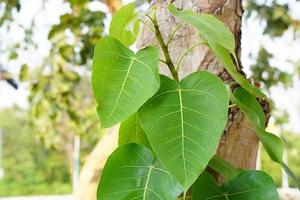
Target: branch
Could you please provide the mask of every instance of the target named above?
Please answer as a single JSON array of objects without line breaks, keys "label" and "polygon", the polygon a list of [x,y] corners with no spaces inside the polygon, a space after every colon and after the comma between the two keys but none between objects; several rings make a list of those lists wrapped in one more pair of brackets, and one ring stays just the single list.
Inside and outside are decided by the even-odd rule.
[{"label": "branch", "polygon": [[169,53],[168,48],[164,41],[158,25],[156,18],[156,13],[154,13],[154,17],[153,18],[147,14],[146,16],[148,17],[153,24],[155,29],[155,34],[158,40],[165,57],[166,63],[171,73],[174,80],[179,81],[178,72],[176,70],[174,65],[172,61]]}]

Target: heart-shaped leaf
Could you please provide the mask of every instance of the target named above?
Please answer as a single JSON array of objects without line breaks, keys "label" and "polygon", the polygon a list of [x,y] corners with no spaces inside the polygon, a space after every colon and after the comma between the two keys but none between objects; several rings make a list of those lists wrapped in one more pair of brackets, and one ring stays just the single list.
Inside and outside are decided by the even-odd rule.
[{"label": "heart-shaped leaf", "polygon": [[209,173],[205,172],[201,175],[193,186],[192,193],[192,199],[195,200],[209,200],[207,199],[216,200],[279,200],[279,198],[276,186],[271,177],[265,173],[261,171],[244,171],[235,178],[226,183],[221,187],[217,185],[214,178]]},{"label": "heart-shaped leaf", "polygon": [[209,161],[215,153],[223,130],[226,124],[229,98],[224,84],[218,77],[208,72],[194,72],[185,78],[179,83],[164,76],[161,76],[161,86],[159,92],[144,105],[138,112],[141,124],[146,133],[154,151],[163,164],[177,179],[182,184],[186,190],[190,187],[207,165]]},{"label": "heart-shaped leaf", "polygon": [[124,6],[117,11],[113,17],[110,26],[109,30],[110,36],[111,36],[121,41],[124,45],[129,46],[133,44],[136,40],[137,36],[139,32],[139,27],[138,15],[135,11],[135,7],[133,3],[131,3]]},{"label": "heart-shaped leaf", "polygon": [[119,145],[122,145],[130,143],[135,143],[140,144],[147,147],[147,148],[151,149],[151,146],[147,137],[145,133],[140,124],[140,122],[137,113],[135,113],[132,115],[126,120],[121,123],[119,131],[119,136],[118,141]]},{"label": "heart-shaped leaf", "polygon": [[283,146],[282,142],[279,137],[271,133],[265,131],[265,116],[263,110],[261,106],[254,97],[242,88],[236,88],[233,93],[230,97],[232,102],[236,104],[240,108],[250,121],[253,125],[256,130],[256,134],[262,143],[266,151],[272,160],[281,164],[289,176],[297,183],[300,189],[300,181],[298,177],[284,164],[282,160],[283,150]]},{"label": "heart-shaped leaf", "polygon": [[158,61],[159,53],[157,48],[153,47],[148,47],[141,50],[135,54],[120,42],[112,37],[103,37],[98,43],[95,49],[95,53],[93,61],[92,82],[93,91],[98,105],[97,110],[103,127],[109,127],[126,119],[132,114],[136,112],[146,101],[156,93],[159,88],[160,82],[158,71]]},{"label": "heart-shaped leaf", "polygon": [[98,200],[128,200],[132,199],[141,200],[175,200],[183,190],[176,180],[171,174],[162,167],[158,159],[155,158],[150,150],[138,144],[128,144],[120,147],[111,154],[104,168],[98,188],[97,197]]},{"label": "heart-shaped leaf", "polygon": [[252,85],[238,72],[231,56],[232,55],[237,63],[236,55],[235,50],[235,41],[234,36],[230,30],[225,26],[225,24],[214,16],[210,14],[200,13],[202,14],[195,13],[191,11],[180,11],[171,3],[168,8],[171,13],[185,22],[190,24],[196,28],[200,33],[203,40],[206,41],[213,52],[223,64],[225,68],[234,79],[244,88],[250,93],[255,96],[265,98],[267,97],[257,88]]}]

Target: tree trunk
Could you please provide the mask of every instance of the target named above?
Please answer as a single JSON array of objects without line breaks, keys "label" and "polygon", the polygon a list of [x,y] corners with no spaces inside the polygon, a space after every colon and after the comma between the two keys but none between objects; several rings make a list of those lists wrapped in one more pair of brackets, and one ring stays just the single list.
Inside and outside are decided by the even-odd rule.
[{"label": "tree trunk", "polygon": [[[169,1],[159,0],[154,4],[158,7],[157,14],[157,20],[160,26],[161,31],[165,40],[167,40],[170,32],[174,29],[179,22],[179,20],[169,14],[166,8],[167,5],[172,2],[180,9],[191,9],[195,12],[202,12],[214,14],[221,20],[226,23],[235,36],[236,42],[236,51],[239,59],[241,50],[240,46],[241,42],[241,26],[243,10],[241,4],[241,0],[181,0]],[[231,109],[229,113],[229,119],[218,148],[217,154],[237,167],[249,169],[255,169],[258,149],[258,140],[255,134],[254,128],[250,124],[250,123],[238,109]],[[78,194],[76,200],[96,200],[96,187],[106,159],[109,154],[117,146],[116,142],[108,143],[103,147],[100,141],[92,154],[95,158],[95,161],[85,163],[91,167],[84,167],[81,176],[83,181],[81,181]],[[180,78],[198,70],[207,70],[219,76],[224,82],[228,83],[234,81],[206,46],[199,46],[187,55],[183,61],[179,73]],[[184,51],[200,41],[198,31],[189,26],[184,24],[175,35],[174,39],[170,44],[169,49],[173,62],[176,63]],[[138,42],[139,48],[152,44],[159,46],[153,34],[147,27],[143,26],[141,32]],[[110,134],[106,135],[105,141],[116,141],[117,135],[117,128],[109,130]],[[170,76],[167,67],[161,64],[160,68],[162,73]],[[85,192],[81,187],[92,190],[94,193],[87,196]],[[107,153],[103,153],[104,149]],[[237,69],[242,72],[242,69]]]},{"label": "tree trunk", "polygon": [[74,200],[96,200],[96,195],[98,183],[103,169],[106,161],[110,154],[114,151],[117,146],[118,130],[120,126],[117,126],[107,129],[105,135],[101,139],[93,150],[89,155],[81,171],[78,190],[74,194]]},{"label": "tree trunk", "polygon": [[[166,41],[170,33],[180,21],[174,17],[167,11],[166,6],[173,1],[177,8],[185,10],[190,8],[195,12],[200,12],[213,14],[225,23],[235,35],[236,45],[236,52],[239,59],[241,52],[241,26],[243,11],[241,0],[181,0],[169,1],[159,0],[156,2],[157,10],[157,20],[164,38]],[[243,114],[238,109],[231,109],[229,113],[229,119],[218,148],[217,154],[237,167],[249,169],[255,169],[258,149],[258,141],[253,128]],[[219,76],[226,83],[234,81],[230,76],[209,49],[209,48],[203,45],[196,48],[185,57],[179,72],[180,79],[191,73],[198,70],[207,70]],[[188,48],[200,42],[198,31],[186,24],[183,24],[170,44],[169,49],[173,62],[176,63],[184,51]],[[147,27],[143,27],[138,44],[139,48],[152,44],[159,46],[153,34]],[[161,72],[170,76],[167,67],[162,64]],[[242,74],[242,69],[238,69]]]}]

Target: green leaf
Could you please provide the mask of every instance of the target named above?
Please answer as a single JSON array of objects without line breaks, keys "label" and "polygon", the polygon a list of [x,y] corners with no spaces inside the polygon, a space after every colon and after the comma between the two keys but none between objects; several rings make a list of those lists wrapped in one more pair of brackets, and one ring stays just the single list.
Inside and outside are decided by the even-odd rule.
[{"label": "green leaf", "polygon": [[173,4],[169,4],[168,8],[171,13],[175,16],[178,17],[183,20],[183,21],[192,25],[200,31],[201,36],[205,37],[205,38],[215,42],[227,49],[228,49],[231,54],[235,55],[235,40],[233,35],[231,31],[227,28],[223,22],[217,19],[217,18],[210,14],[202,13],[201,14],[195,13],[191,11],[179,11]]},{"label": "green leaf", "polygon": [[170,173],[163,168],[158,159],[155,158],[150,150],[138,144],[128,144],[120,147],[111,154],[104,168],[98,188],[97,197],[98,200],[127,200],[131,199],[142,200],[175,200],[183,190],[174,177],[171,176]]},{"label": "green leaf", "polygon": [[137,37],[139,32],[139,27],[140,27],[138,19],[138,15],[135,11],[135,7],[133,3],[131,3],[126,5],[119,9],[113,17],[110,26],[109,32],[110,36],[111,36],[121,41],[124,45],[129,46],[135,43]]},{"label": "green leaf", "polygon": [[216,200],[279,200],[279,197],[275,183],[269,175],[261,171],[244,171],[235,178],[230,181],[225,183],[221,188],[216,183],[214,178],[209,173],[205,172],[201,175],[193,186],[192,193],[192,200],[205,200],[209,199]]},{"label": "green leaf", "polygon": [[282,142],[279,137],[275,135],[264,130],[265,124],[265,116],[262,108],[255,98],[242,88],[236,88],[231,96],[231,101],[237,105],[243,112],[247,117],[253,125],[256,130],[256,134],[262,143],[266,151],[272,160],[282,165],[282,166],[290,177],[298,184],[300,189],[300,181],[298,177],[284,164],[282,160],[283,150],[283,146]]},{"label": "green leaf", "polygon": [[97,110],[103,127],[109,127],[126,119],[132,114],[136,112],[146,101],[156,93],[159,88],[160,82],[158,71],[158,61],[159,53],[157,47],[148,47],[141,50],[135,54],[116,39],[109,37],[105,37],[100,40],[96,46],[93,62],[92,81],[93,92],[98,105]]},{"label": "green leaf", "polygon": [[29,66],[27,64],[23,64],[21,67],[20,71],[19,76],[20,81],[25,81],[29,79]]},{"label": "green leaf", "polygon": [[235,65],[234,64],[230,54],[227,49],[226,49],[217,43],[207,40],[210,47],[219,60],[222,62],[225,68],[235,81],[236,81],[246,90],[251,94],[256,97],[260,97],[265,99],[267,98],[265,94],[263,93],[257,88],[248,82],[242,74],[238,72]]},{"label": "green leaf", "polygon": [[270,133],[268,133],[264,131],[265,123],[265,116],[262,108],[255,98],[242,88],[237,88],[231,96],[231,98],[232,102],[236,104],[243,112],[251,122],[256,130],[256,133],[259,138],[264,146],[267,152],[273,161],[280,163],[282,163],[283,145],[280,139],[276,136]]},{"label": "green leaf", "polygon": [[145,133],[140,124],[140,122],[137,113],[135,113],[132,115],[126,120],[122,122],[119,131],[119,138],[118,140],[119,146],[130,143],[135,143],[140,144],[147,147],[147,148],[151,149],[151,146],[147,137]]},{"label": "green leaf", "polygon": [[209,161],[215,153],[223,130],[227,121],[228,104],[229,98],[224,84],[218,77],[208,72],[203,71],[193,73],[186,77],[179,83],[164,76],[161,76],[161,87],[158,93],[145,104],[138,112],[141,124],[147,135],[154,151],[163,164],[177,179],[186,190],[190,187],[207,165]]},{"label": "green leaf", "polygon": [[227,180],[235,178],[241,171],[241,169],[238,169],[233,166],[228,162],[220,157],[216,155],[209,161],[209,162],[208,166],[217,172],[221,175]]},{"label": "green leaf", "polygon": [[230,30],[226,27],[224,23],[212,15],[203,13],[200,14],[189,11],[180,11],[171,3],[168,8],[171,13],[175,16],[197,28],[201,35],[202,39],[206,41],[213,52],[217,57],[223,64],[225,68],[232,77],[244,88],[253,95],[257,97],[266,98],[266,96],[257,88],[252,85],[238,72],[231,56],[232,55],[237,62],[235,51],[235,41],[234,36]]}]

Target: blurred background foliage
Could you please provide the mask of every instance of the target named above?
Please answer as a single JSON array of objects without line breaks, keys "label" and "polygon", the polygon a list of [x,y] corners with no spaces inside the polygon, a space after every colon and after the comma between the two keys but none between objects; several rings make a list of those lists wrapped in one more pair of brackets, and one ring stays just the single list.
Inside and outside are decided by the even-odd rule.
[{"label": "blurred background foliage", "polygon": [[70,177],[67,164],[65,159],[65,155],[63,151],[59,150],[55,153],[50,149],[44,149],[35,136],[35,132],[32,127],[29,126],[29,120],[25,111],[17,107],[4,109],[0,114],[1,127],[3,135],[3,167],[5,172],[3,180],[0,180],[0,196],[30,194],[38,192],[46,194],[50,192],[55,194],[64,193],[71,193]]},{"label": "blurred background foliage", "polygon": [[[83,163],[87,154],[91,151],[101,136],[95,107],[89,81],[93,49],[96,43],[106,32],[105,22],[110,16],[121,4],[121,0],[106,0],[102,1],[82,0],[61,0],[69,6],[69,11],[61,15],[58,23],[50,26],[48,36],[51,47],[47,56],[45,56],[39,66],[31,66],[24,60],[20,61],[19,79],[14,80],[9,68],[5,68],[5,63],[0,62],[0,80],[6,81],[13,86],[17,84],[26,84],[29,89],[29,106],[27,110],[14,107],[1,110],[0,117],[0,127],[3,131],[4,137],[4,159],[3,163],[6,174],[4,179],[0,181],[0,196],[28,194],[66,193],[71,193],[71,183],[73,142],[75,136],[79,136],[81,140],[81,162]],[[291,15],[291,6],[295,3],[300,3],[299,0],[276,1],[248,0],[245,4],[246,15],[245,20],[248,24],[254,19],[260,20],[263,30],[263,34],[275,42],[288,32],[292,32],[294,41],[300,37],[300,22]],[[299,79],[300,71],[300,57],[296,60],[287,60],[294,67],[292,72],[285,71],[273,64],[274,55],[261,43],[261,48],[249,55],[252,61],[251,70],[253,79],[262,83],[262,88],[269,93],[271,88],[281,85],[287,88],[292,87],[295,79]],[[34,18],[29,27],[18,24],[24,31],[24,40],[20,43],[12,44],[8,46],[0,45],[0,54],[6,55],[9,62],[16,61],[21,50],[34,49],[38,50],[38,45],[33,38],[38,28]],[[22,4],[26,1],[12,0],[0,0],[0,27],[9,33],[11,26],[14,22],[14,17],[22,8]],[[284,132],[283,136],[289,156],[289,165],[300,175],[300,160],[299,156],[300,142],[300,135]],[[262,157],[262,168],[271,174],[279,186],[281,185],[281,170],[279,166],[269,160],[263,150]],[[274,114],[277,126],[283,126],[288,120],[288,114],[278,110],[274,107]],[[96,2],[105,6],[110,13],[92,9],[90,5]],[[44,9],[47,5],[47,1],[43,0]],[[136,1],[140,5],[145,1]]]}]

